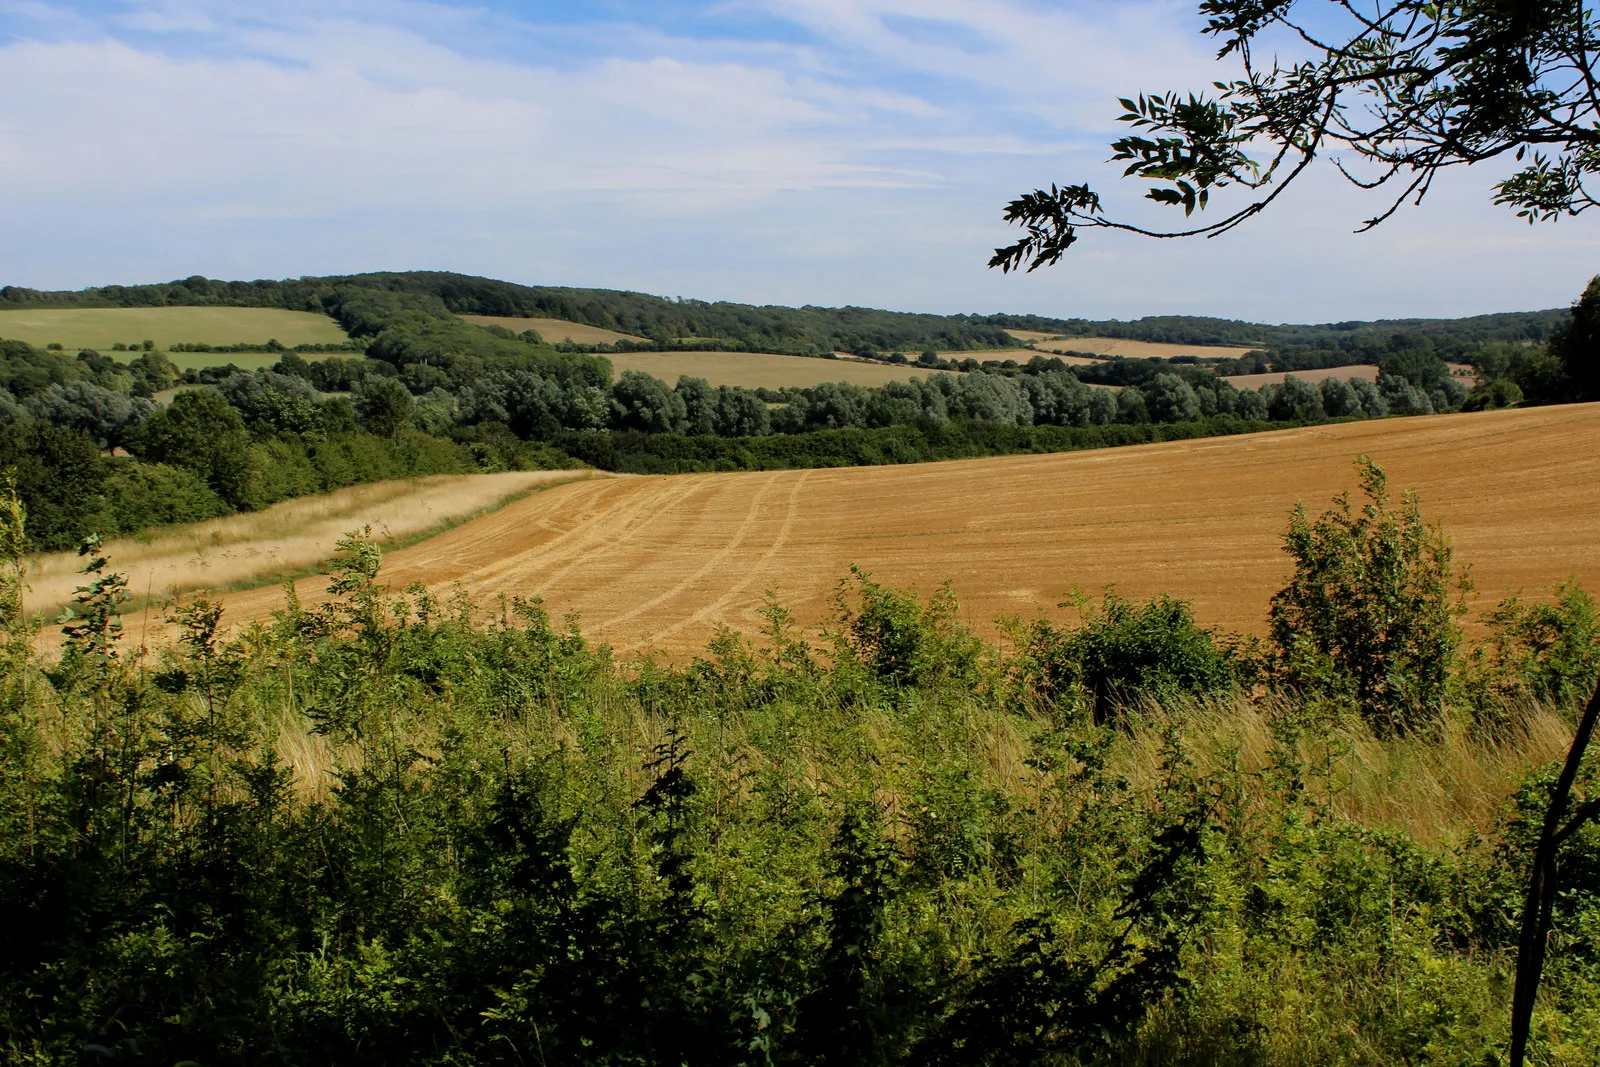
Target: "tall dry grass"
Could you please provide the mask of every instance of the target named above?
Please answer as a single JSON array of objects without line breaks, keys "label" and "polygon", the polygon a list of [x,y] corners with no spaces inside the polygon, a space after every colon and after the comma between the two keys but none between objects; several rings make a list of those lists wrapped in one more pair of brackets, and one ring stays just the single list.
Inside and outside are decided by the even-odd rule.
[{"label": "tall dry grass", "polygon": [[[1458,718],[1443,718],[1431,735],[1383,741],[1358,720],[1305,719],[1305,729],[1292,739],[1273,724],[1297,713],[1281,702],[1238,699],[1209,702],[1189,701],[1146,705],[1133,717],[1112,748],[1109,767],[1139,790],[1156,788],[1171,752],[1169,738],[1175,734],[1198,775],[1238,772],[1246,784],[1246,804],[1267,809],[1283,803],[1271,771],[1295,760],[1309,798],[1345,819],[1370,829],[1394,829],[1429,847],[1449,847],[1496,835],[1511,796],[1529,772],[1562,759],[1572,740],[1572,725],[1558,710],[1540,705],[1525,708],[1493,736]],[[322,797],[338,769],[350,767],[353,750],[332,743],[297,712],[279,709],[270,730],[281,764],[293,771],[298,792],[308,800]],[[977,738],[998,785],[1017,798],[1032,798],[1040,787],[1038,771],[1029,765],[1028,729],[1015,717],[1003,713],[977,729]],[[600,700],[597,709],[607,721],[607,735],[626,748],[646,753],[665,741],[665,724],[641,716],[627,701]],[[732,754],[747,771],[768,762],[747,722],[724,722],[717,733],[724,755]],[[879,710],[861,724],[872,748],[894,749],[892,713]],[[827,791],[828,773],[805,746],[793,754],[795,768],[820,791]],[[578,745],[572,722],[554,715],[533,717],[551,740]],[[409,743],[419,751],[445,743],[422,723],[408,726]],[[888,787],[877,794],[887,810],[896,811],[905,799]]]},{"label": "tall dry grass", "polygon": [[[1399,740],[1380,739],[1360,720],[1343,716],[1332,721],[1275,700],[1252,701],[1241,699],[1145,705],[1134,718],[1114,757],[1119,771],[1136,783],[1157,781],[1168,752],[1167,733],[1175,729],[1186,754],[1201,774],[1236,769],[1260,786],[1257,800],[1271,804],[1269,771],[1288,762],[1300,766],[1305,791],[1333,811],[1362,826],[1400,830],[1423,844],[1446,846],[1491,834],[1504,815],[1504,805],[1529,771],[1563,758],[1573,738],[1572,727],[1558,709],[1532,704],[1509,713],[1507,724],[1492,732],[1478,727],[1462,716],[1445,714],[1428,734]],[[1283,725],[1297,721],[1303,724],[1298,730]]]},{"label": "tall dry grass", "polygon": [[[372,483],[282,502],[259,512],[245,513],[108,541],[104,547],[115,569],[128,577],[130,591],[136,598],[163,599],[201,588],[217,590],[259,585],[314,569],[333,554],[337,540],[351,529],[369,524],[378,538],[389,542],[406,541],[501,506],[537,489],[592,475],[573,471],[531,471],[473,475],[446,475]],[[30,561],[27,609],[52,614],[68,604],[81,580],[81,560],[71,551],[39,555]]]}]

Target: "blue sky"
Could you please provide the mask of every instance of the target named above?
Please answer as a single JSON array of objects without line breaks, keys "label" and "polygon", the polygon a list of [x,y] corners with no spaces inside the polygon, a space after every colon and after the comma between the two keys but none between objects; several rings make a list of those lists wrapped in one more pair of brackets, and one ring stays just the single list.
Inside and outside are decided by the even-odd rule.
[{"label": "blue sky", "polygon": [[1566,305],[1600,267],[1600,228],[1585,218],[1533,229],[1487,201],[1493,171],[1465,171],[1438,185],[1429,202],[1367,236],[1350,233],[1374,206],[1324,169],[1258,223],[1214,241],[1160,242],[1093,233],[1060,266],[1023,278],[985,270],[989,250],[1012,239],[999,215],[1010,196],[1039,184],[1090,179],[1125,212],[1149,215],[1136,188],[1105,163],[1120,94],[1203,85],[1220,75],[1191,3],[1012,0],[602,0],[592,3],[399,3],[388,0],[173,0],[163,3],[0,1],[0,282],[54,288],[184,277],[259,278],[378,269],[446,269],[535,283],[595,286],[757,303],[859,305],[942,312],[1010,310],[1101,318],[1181,313],[1286,321],[1462,314]]}]

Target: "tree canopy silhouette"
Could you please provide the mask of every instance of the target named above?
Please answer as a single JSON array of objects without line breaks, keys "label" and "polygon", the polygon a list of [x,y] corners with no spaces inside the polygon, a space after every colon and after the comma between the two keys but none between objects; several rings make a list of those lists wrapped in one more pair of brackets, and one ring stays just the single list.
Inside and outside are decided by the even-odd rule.
[{"label": "tree canopy silhouette", "polygon": [[1109,216],[1088,183],[1037,189],[1010,202],[1004,217],[1027,231],[1020,241],[995,251],[990,267],[1032,270],[1057,262],[1084,229],[1112,229],[1165,238],[1223,234],[1264,211],[1321,156],[1338,153],[1334,166],[1360,188],[1386,191],[1379,211],[1359,227],[1376,227],[1408,201],[1420,203],[1441,171],[1512,155],[1519,168],[1493,185],[1495,199],[1532,223],[1579,214],[1600,203],[1585,184],[1600,168],[1600,82],[1594,70],[1600,23],[1580,0],[1202,0],[1203,32],[1221,42],[1217,59],[1238,61],[1242,74],[1198,92],[1163,92],[1122,99],[1121,120],[1135,131],[1112,143],[1112,161],[1127,163],[1124,175],[1154,182],[1146,198],[1182,210],[1186,218],[1209,207],[1213,192],[1234,186],[1249,199],[1211,223],[1164,231]]}]

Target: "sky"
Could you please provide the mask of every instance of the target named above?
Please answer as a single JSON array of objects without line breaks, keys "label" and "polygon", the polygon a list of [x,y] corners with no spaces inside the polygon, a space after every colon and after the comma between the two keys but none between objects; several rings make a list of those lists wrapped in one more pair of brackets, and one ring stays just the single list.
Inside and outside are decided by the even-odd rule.
[{"label": "sky", "polygon": [[163,2],[0,0],[0,283],[64,289],[189,277],[274,278],[374,270],[440,269],[534,284],[587,286],[750,303],[856,305],[945,313],[1002,311],[1100,319],[1193,313],[1280,323],[1456,315],[1567,306],[1600,267],[1600,223],[1584,217],[1532,228],[1489,200],[1496,171],[1464,169],[1374,233],[1352,233],[1378,206],[1323,166],[1254,223],[1215,240],[1160,241],[1090,232],[1060,265],[1023,277],[986,269],[992,249],[1015,239],[1000,217],[1007,200],[1035,186],[1090,180],[1123,215],[1162,221],[1108,160],[1120,95],[1201,87],[1232,73],[1201,34],[1193,0],[771,0],[421,3],[386,0],[171,0]]}]

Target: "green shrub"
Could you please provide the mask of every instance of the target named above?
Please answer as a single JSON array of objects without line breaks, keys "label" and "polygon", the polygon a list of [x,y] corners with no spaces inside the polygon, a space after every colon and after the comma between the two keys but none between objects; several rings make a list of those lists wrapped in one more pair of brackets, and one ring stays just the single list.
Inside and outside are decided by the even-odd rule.
[{"label": "green shrub", "polygon": [[1468,411],[1492,410],[1519,406],[1524,400],[1523,391],[1516,383],[1508,378],[1500,378],[1474,387],[1463,406],[1463,410]]},{"label": "green shrub", "polygon": [[141,459],[183,468],[202,478],[230,507],[247,508],[254,507],[250,436],[239,413],[212,389],[180,391],[167,408],[159,410],[142,423],[131,450]]},{"label": "green shrub", "polygon": [[1188,603],[1163,595],[1138,604],[1107,590],[1099,608],[1080,600],[1083,619],[1076,628],[1062,628],[1041,619],[1026,630],[1013,669],[1014,683],[1035,700],[1056,708],[1084,706],[1097,724],[1113,720],[1124,705],[1145,695],[1154,698],[1225,691],[1251,676],[1248,654],[1243,654],[1235,642],[1220,642],[1218,632],[1197,626]]},{"label": "green shrub", "polygon": [[51,551],[69,548],[84,536],[102,512],[107,471],[96,444],[80,431],[56,427],[36,419],[0,426],[0,472],[13,471],[18,493],[26,507],[28,519],[27,532],[31,549]]},{"label": "green shrub", "polygon": [[1469,680],[1480,695],[1492,692],[1501,697],[1524,697],[1566,706],[1581,704],[1589,698],[1600,675],[1600,605],[1570,577],[1547,602],[1529,602],[1516,595],[1501,602],[1485,617],[1491,639],[1474,654]]},{"label": "green shrub", "polygon": [[134,533],[151,526],[200,521],[233,511],[199,476],[188,470],[163,464],[122,460],[112,463],[104,487],[104,513],[107,519],[106,532]]},{"label": "green shrub", "polygon": [[346,434],[305,445],[307,454],[320,479],[322,492],[350,485],[392,478],[437,474],[469,473],[477,469],[470,450],[447,440],[402,430],[396,438],[381,438],[368,434]]},{"label": "green shrub", "polygon": [[1289,585],[1273,597],[1269,622],[1280,681],[1294,689],[1352,700],[1374,729],[1385,735],[1401,735],[1431,721],[1439,709],[1461,634],[1455,620],[1465,610],[1461,601],[1470,587],[1466,572],[1454,573],[1451,549],[1440,528],[1423,523],[1415,494],[1405,493],[1399,512],[1390,509],[1386,475],[1369,457],[1361,456],[1356,464],[1367,503],[1354,512],[1347,492],[1335,497],[1334,507],[1312,523],[1302,503],[1296,505],[1284,543],[1296,567]]},{"label": "green shrub", "polygon": [[252,506],[262,508],[285,499],[322,492],[325,487],[316,468],[312,464],[303,444],[296,440],[280,438],[256,444],[251,447],[253,473],[252,486]]},{"label": "green shrub", "polygon": [[925,608],[910,593],[882,586],[853,564],[850,578],[841,580],[835,599],[836,649],[843,659],[865,667],[879,680],[898,686],[922,686],[934,688],[947,684],[970,684],[977,676],[982,645],[969,628],[957,620],[958,605],[948,583],[938,589]]}]

